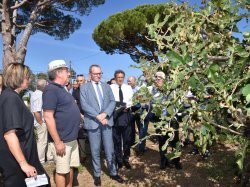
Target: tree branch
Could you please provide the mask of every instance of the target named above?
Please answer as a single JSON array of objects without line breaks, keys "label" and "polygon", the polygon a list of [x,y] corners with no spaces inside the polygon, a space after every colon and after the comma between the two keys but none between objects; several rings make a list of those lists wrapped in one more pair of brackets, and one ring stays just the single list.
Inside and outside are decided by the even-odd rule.
[{"label": "tree branch", "polygon": [[56,0],[46,0],[42,1],[39,1],[38,3],[38,7],[41,8],[44,6],[47,6],[52,4],[56,2]]},{"label": "tree branch", "polygon": [[229,57],[221,56],[209,56],[208,54],[208,60],[213,61],[225,61],[229,60]]},{"label": "tree branch", "polygon": [[[11,51],[16,52],[16,23],[17,13],[17,9],[15,9],[13,10],[12,21],[13,25],[11,30],[11,34],[13,39],[13,47],[12,45],[13,50]],[[18,1],[16,1],[15,4],[15,6],[18,5]]]},{"label": "tree branch", "polygon": [[242,133],[238,132],[224,126],[218,124],[214,122],[212,122],[210,121],[209,123],[215,126],[228,131],[234,134],[239,135],[244,135]]},{"label": "tree branch", "polygon": [[21,1],[18,5],[17,2],[18,4],[17,0],[15,5],[11,7],[11,10],[17,9],[23,5],[28,2],[28,0],[25,0]]},{"label": "tree branch", "polygon": [[14,59],[18,62],[24,62],[24,60],[26,53],[26,47],[30,36],[33,28],[37,19],[44,7],[41,6],[41,4],[46,3],[44,2],[48,3],[48,0],[46,1],[38,1],[36,5],[30,15],[29,21],[26,26],[24,30],[18,46],[17,54],[16,55],[16,59]]},{"label": "tree branch", "polygon": [[21,29],[25,29],[26,25],[23,25],[15,24],[16,27]]}]

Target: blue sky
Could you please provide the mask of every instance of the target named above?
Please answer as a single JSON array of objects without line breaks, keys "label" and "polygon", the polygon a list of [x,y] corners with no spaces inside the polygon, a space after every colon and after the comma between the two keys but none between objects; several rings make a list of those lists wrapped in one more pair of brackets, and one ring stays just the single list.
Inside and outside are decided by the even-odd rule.
[{"label": "blue sky", "polygon": [[[88,74],[88,69],[91,64],[97,64],[101,65],[103,72],[103,79],[106,80],[112,78],[115,70],[120,69],[124,70],[127,76],[132,75],[138,76],[141,75],[141,70],[128,67],[134,63],[128,55],[107,55],[105,52],[101,51],[92,38],[92,33],[95,27],[111,15],[123,11],[127,9],[131,9],[143,4],[156,4],[169,2],[166,0],[106,0],[105,4],[97,7],[93,8],[89,15],[81,18],[82,22],[82,27],[73,34],[71,35],[69,39],[61,41],[59,40],[55,40],[51,37],[41,33],[34,35],[32,35],[28,43],[27,53],[25,63],[27,65],[31,68],[34,73],[45,72],[47,71],[47,67],[49,62],[56,59],[64,59],[68,64],[71,60],[71,65],[77,74]],[[201,2],[201,0],[189,0],[188,2],[192,4],[197,4]],[[2,50],[2,46],[0,46],[0,50]]]}]

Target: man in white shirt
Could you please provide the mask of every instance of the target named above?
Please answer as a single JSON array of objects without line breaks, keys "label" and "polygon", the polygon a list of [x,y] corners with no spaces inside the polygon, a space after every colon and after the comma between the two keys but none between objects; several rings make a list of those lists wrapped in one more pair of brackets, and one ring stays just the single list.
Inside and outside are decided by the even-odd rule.
[{"label": "man in white shirt", "polygon": [[[140,103],[139,103],[135,104],[135,105],[131,107],[132,111],[131,126],[131,145],[135,145],[136,143],[136,136],[135,123],[137,126],[138,132],[140,132],[140,126],[142,126],[141,120],[140,118],[140,114],[137,112],[134,111],[137,111],[141,107]],[[135,76],[129,76],[127,80],[127,84],[130,85],[134,93],[135,94],[139,89],[139,87],[137,85],[137,81]],[[134,112],[134,115],[133,113]]]},{"label": "man in white shirt", "polygon": [[115,98],[116,104],[116,108],[114,118],[113,136],[115,153],[117,162],[118,168],[122,168],[123,164],[127,169],[131,169],[131,165],[129,163],[130,150],[131,142],[131,113],[130,108],[132,104],[133,91],[130,85],[124,84],[125,73],[121,70],[117,70],[114,74],[114,77],[116,81],[116,84],[112,84],[111,87],[113,93]]},{"label": "man in white shirt", "polygon": [[48,138],[47,140],[48,134],[46,124],[43,117],[42,104],[42,94],[45,87],[47,83],[47,81],[43,79],[38,79],[37,84],[37,88],[35,92],[31,95],[30,104],[32,114],[33,112],[34,118],[34,125],[36,129],[37,133],[37,146],[39,159],[41,163],[45,163],[45,158],[47,145],[48,143]]}]

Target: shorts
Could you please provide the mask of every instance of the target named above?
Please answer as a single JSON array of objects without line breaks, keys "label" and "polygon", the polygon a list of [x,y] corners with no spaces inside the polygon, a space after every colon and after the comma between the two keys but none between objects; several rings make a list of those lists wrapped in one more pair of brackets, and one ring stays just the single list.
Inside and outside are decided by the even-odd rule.
[{"label": "shorts", "polygon": [[69,173],[71,167],[79,167],[80,163],[79,156],[79,150],[77,140],[73,140],[73,141],[65,143],[64,142],[66,149],[66,154],[62,157],[57,155],[56,152],[55,146],[56,145],[52,144],[54,146],[50,146],[52,147],[52,151],[55,163],[56,163],[56,173],[65,174]]}]

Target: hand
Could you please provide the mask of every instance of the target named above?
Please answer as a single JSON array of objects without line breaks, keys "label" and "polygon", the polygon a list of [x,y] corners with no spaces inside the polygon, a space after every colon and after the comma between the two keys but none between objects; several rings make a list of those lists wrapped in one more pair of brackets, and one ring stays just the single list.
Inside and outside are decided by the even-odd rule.
[{"label": "hand", "polygon": [[107,125],[108,124],[108,120],[106,118],[101,121],[102,125]]},{"label": "hand", "polygon": [[63,157],[64,156],[66,152],[65,151],[65,146],[63,142],[61,141],[57,143],[55,143],[56,153],[57,155]]},{"label": "hand", "polygon": [[80,123],[83,123],[84,121],[84,115],[81,114],[80,117]]},{"label": "hand", "polygon": [[46,124],[47,123],[43,122],[40,124],[42,127],[46,126]]},{"label": "hand", "polygon": [[128,112],[129,110],[129,108],[125,108],[123,112]]},{"label": "hand", "polygon": [[101,122],[102,124],[102,121],[106,118],[107,114],[104,112],[102,113],[98,115],[97,114],[97,118],[96,116],[97,120]]},{"label": "hand", "polygon": [[27,176],[28,177],[35,177],[36,179],[37,173],[36,168],[30,165],[25,161],[23,161],[19,163],[22,170]]}]

